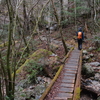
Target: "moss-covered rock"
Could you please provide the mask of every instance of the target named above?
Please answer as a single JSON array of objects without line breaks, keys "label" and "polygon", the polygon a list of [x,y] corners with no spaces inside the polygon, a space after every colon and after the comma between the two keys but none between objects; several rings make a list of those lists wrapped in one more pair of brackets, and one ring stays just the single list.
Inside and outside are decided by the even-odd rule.
[{"label": "moss-covered rock", "polygon": [[[29,76],[32,81],[33,79],[33,82],[37,80],[36,79],[37,75],[41,75],[43,73],[43,69],[44,70],[46,74],[50,76],[51,75],[52,77],[52,73],[53,73],[55,69],[53,69],[53,66],[57,63],[57,59],[58,59],[57,55],[56,55],[50,51],[49,51],[45,49],[40,49],[38,50],[31,55],[29,57],[21,67],[19,67],[19,68],[16,72],[17,76],[22,78],[21,79],[21,80],[26,78],[26,76]],[[18,80],[20,80],[19,78]]]},{"label": "moss-covered rock", "polygon": [[30,56],[30,59],[34,59],[36,61],[40,59],[41,58],[47,57],[52,54],[52,52],[45,49],[40,49],[35,52]]}]

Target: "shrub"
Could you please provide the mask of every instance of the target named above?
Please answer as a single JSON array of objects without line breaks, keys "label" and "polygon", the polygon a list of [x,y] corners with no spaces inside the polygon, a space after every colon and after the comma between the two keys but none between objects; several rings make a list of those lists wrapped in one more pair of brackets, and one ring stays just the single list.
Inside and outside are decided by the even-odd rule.
[{"label": "shrub", "polygon": [[43,66],[33,60],[31,60],[25,65],[26,67],[25,68],[25,72],[26,70],[29,74],[29,78],[30,82],[32,82],[36,83],[36,79],[37,75],[41,74],[42,70],[43,70]]}]

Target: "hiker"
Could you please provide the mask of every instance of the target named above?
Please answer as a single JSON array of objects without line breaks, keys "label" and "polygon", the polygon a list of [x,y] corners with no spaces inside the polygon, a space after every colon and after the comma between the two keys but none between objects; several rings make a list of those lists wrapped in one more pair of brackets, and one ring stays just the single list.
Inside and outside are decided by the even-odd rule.
[{"label": "hiker", "polygon": [[78,50],[81,50],[82,48],[82,43],[84,39],[84,32],[83,32],[81,27],[80,27],[77,32],[76,34],[78,42]]}]

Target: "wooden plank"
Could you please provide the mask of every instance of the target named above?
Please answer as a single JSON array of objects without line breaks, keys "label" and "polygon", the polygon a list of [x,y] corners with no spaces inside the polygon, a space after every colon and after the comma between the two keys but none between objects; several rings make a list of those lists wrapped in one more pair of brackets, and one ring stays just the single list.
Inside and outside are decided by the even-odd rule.
[{"label": "wooden plank", "polygon": [[62,79],[61,82],[64,83],[70,83],[72,84],[76,81],[74,80],[66,80]]},{"label": "wooden plank", "polygon": [[65,66],[69,67],[67,66],[73,67],[77,67],[77,65],[74,65],[70,63],[68,64],[69,63],[65,63]]},{"label": "wooden plank", "polygon": [[73,76],[66,76],[68,77],[64,76],[63,75],[63,79],[66,80],[75,80],[75,77]]},{"label": "wooden plank", "polygon": [[65,73],[77,74],[75,73],[78,73],[74,70],[65,70]]},{"label": "wooden plank", "polygon": [[68,62],[67,65],[70,66],[68,65],[73,66],[78,66],[78,64],[76,63]]},{"label": "wooden plank", "polygon": [[73,94],[71,93],[59,93],[55,96],[58,97],[63,97],[72,98]]},{"label": "wooden plank", "polygon": [[76,78],[73,76],[63,76],[63,79],[68,80],[74,80]]},{"label": "wooden plank", "polygon": [[72,93],[73,92],[73,88],[70,88],[62,87],[57,91],[65,93]]},{"label": "wooden plank", "polygon": [[77,66],[79,64],[76,62],[72,62],[68,61],[67,64],[69,64]]},{"label": "wooden plank", "polygon": [[64,67],[64,70],[73,70],[77,71],[77,68],[68,67]]},{"label": "wooden plank", "polygon": [[69,73],[64,73],[64,76],[68,77],[71,76],[75,77],[76,75],[77,74]]},{"label": "wooden plank", "polygon": [[68,100],[68,98],[66,97],[54,97],[54,100]]},{"label": "wooden plank", "polygon": [[67,61],[75,62],[78,62],[80,60],[72,58]]},{"label": "wooden plank", "polygon": [[74,86],[74,84],[65,83],[60,83],[62,84],[59,86],[63,87],[68,87],[71,88],[69,87],[73,88]]}]

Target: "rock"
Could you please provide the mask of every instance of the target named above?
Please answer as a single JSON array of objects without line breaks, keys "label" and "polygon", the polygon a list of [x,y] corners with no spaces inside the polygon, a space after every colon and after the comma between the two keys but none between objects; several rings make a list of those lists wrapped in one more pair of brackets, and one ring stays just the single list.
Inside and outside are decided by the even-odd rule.
[{"label": "rock", "polygon": [[83,56],[83,60],[88,60],[90,57],[91,56],[85,55]]},{"label": "rock", "polygon": [[26,79],[21,80],[20,82],[16,83],[17,85],[15,86],[25,88],[29,86],[29,80],[26,76]]},{"label": "rock", "polygon": [[57,30],[58,28],[58,24],[56,23],[52,24],[51,26],[47,25],[46,28],[47,31],[50,31],[51,34],[52,32]]},{"label": "rock", "polygon": [[95,80],[100,81],[100,74],[98,73],[96,73],[94,77]]},{"label": "rock", "polygon": [[51,80],[50,78],[44,77],[43,79],[45,83],[46,83],[50,84]]},{"label": "rock", "polygon": [[85,63],[82,70],[83,70],[83,74],[87,75],[87,77],[93,76],[94,72],[93,68],[92,67],[89,63]]},{"label": "rock", "polygon": [[88,96],[88,94],[82,94],[80,100],[93,100],[92,97]]},{"label": "rock", "polygon": [[93,62],[89,63],[91,66],[95,66],[96,67],[100,65],[100,63],[98,62]]},{"label": "rock", "polygon": [[52,31],[56,29],[52,26],[50,28],[48,28]]},{"label": "rock", "polygon": [[89,47],[88,51],[91,51],[95,49],[95,47]]},{"label": "rock", "polygon": [[95,55],[92,53],[88,56],[93,57]]},{"label": "rock", "polygon": [[87,50],[83,50],[83,54],[87,55],[88,54]]},{"label": "rock", "polygon": [[35,92],[37,96],[38,94],[38,96],[43,93],[45,89],[46,89],[45,84],[40,84],[35,87]]},{"label": "rock", "polygon": [[39,97],[37,94],[35,99],[38,100],[40,99],[41,95]]},{"label": "rock", "polygon": [[57,54],[52,53],[54,54],[50,55],[51,56],[57,56]]},{"label": "rock", "polygon": [[[45,91],[46,87],[45,83],[43,84],[34,85],[29,87],[29,88],[21,88],[21,87],[18,87],[18,89],[16,90],[16,92],[15,92],[15,100],[26,100],[27,98],[34,98],[34,100],[39,100],[39,98],[41,97],[42,94],[43,94],[43,92]],[[28,99],[31,100],[31,99]],[[32,100],[33,100],[33,99]]]},{"label": "rock", "polygon": [[46,66],[44,65],[48,66],[51,65],[51,66],[57,63],[55,62],[59,62],[56,60],[58,60],[58,56],[56,55],[53,56],[52,54],[47,57],[49,58],[44,57],[46,58],[43,58],[39,59],[39,63],[41,63],[41,65]]},{"label": "rock", "polygon": [[100,95],[100,82],[94,80],[88,79],[87,79],[83,81],[82,86],[83,88],[87,90],[97,94],[98,95]]},{"label": "rock", "polygon": [[29,89],[34,89],[36,87],[34,86],[30,86]]},{"label": "rock", "polygon": [[100,96],[96,99],[99,100],[100,100]]},{"label": "rock", "polygon": [[95,72],[96,73],[100,73],[100,67],[93,67],[93,68]]},{"label": "rock", "polygon": [[37,77],[36,83],[37,82],[38,83],[43,82],[43,81],[42,77]]}]

